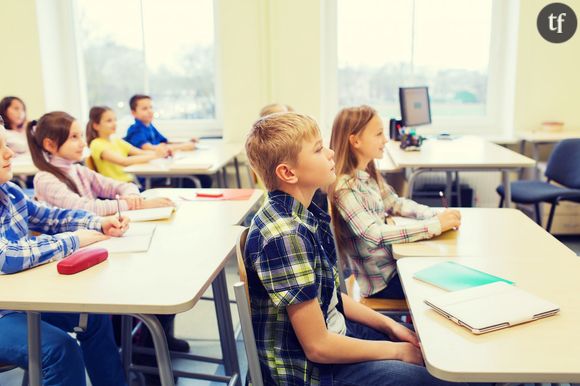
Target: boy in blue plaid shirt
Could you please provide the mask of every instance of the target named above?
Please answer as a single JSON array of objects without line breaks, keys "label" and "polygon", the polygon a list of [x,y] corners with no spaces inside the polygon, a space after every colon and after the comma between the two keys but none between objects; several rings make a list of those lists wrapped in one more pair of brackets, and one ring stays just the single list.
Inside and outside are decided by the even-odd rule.
[{"label": "boy in blue plaid shirt", "polygon": [[[128,227],[127,219],[114,216],[101,218],[83,210],[68,210],[50,207],[31,200],[15,184],[8,182],[12,177],[11,163],[14,153],[7,147],[5,129],[0,116],[0,281],[3,274],[12,274],[68,256],[79,248],[112,236],[121,236]],[[126,386],[124,373],[113,335],[111,320],[108,315],[89,315],[86,331],[77,333],[77,340],[67,335],[79,324],[79,315],[67,313],[41,313],[41,367],[44,386],[81,386],[86,385],[85,366],[93,386]],[[27,322],[25,313],[0,309],[0,363],[17,365],[26,369],[28,363],[27,336]],[[35,237],[29,236],[29,230],[43,233]]]},{"label": "boy in blue plaid shirt", "polygon": [[253,169],[260,176],[269,192],[267,201],[253,219],[246,246],[245,259],[251,303],[252,318],[263,376],[267,385],[445,385],[449,384],[431,376],[424,367],[418,340],[414,332],[340,293],[335,248],[328,215],[311,202],[316,190],[335,181],[333,152],[323,145],[317,123],[310,117],[295,113],[279,113],[262,118],[255,123],[246,142],[247,155]]}]

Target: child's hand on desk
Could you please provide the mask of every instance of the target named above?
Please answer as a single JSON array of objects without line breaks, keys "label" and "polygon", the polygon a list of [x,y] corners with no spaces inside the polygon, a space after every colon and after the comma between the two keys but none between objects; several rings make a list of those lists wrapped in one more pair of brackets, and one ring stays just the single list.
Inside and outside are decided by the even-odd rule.
[{"label": "child's hand on desk", "polygon": [[166,146],[157,146],[154,151],[156,155],[160,158],[165,158],[170,156],[170,149]]},{"label": "child's hand on desk", "polygon": [[190,142],[186,142],[182,144],[179,145],[179,150],[186,151],[191,151],[195,150],[196,146],[196,143],[192,141]]},{"label": "child's hand on desk", "polygon": [[173,201],[167,198],[159,197],[161,198],[153,198],[145,200],[143,204],[143,208],[146,209],[152,208],[167,207],[174,207],[175,205]]},{"label": "child's hand on desk", "polygon": [[141,196],[134,194],[135,195],[123,196],[118,198],[127,202],[129,210],[133,210],[142,209],[143,207],[144,200]]},{"label": "child's hand on desk", "polygon": [[444,232],[453,229],[458,229],[461,224],[461,215],[459,211],[455,209],[446,209],[437,216],[441,224],[441,228],[442,232]]},{"label": "child's hand on desk", "polygon": [[102,225],[102,233],[108,236],[119,237],[123,235],[127,230],[129,226],[129,219],[126,217],[120,217],[120,218],[116,215],[112,216],[104,217],[103,216],[101,225]]},{"label": "child's hand on desk", "polygon": [[83,230],[78,230],[73,233],[79,238],[81,248],[99,241],[105,240],[111,237],[100,232],[93,230],[87,230],[81,229]]}]

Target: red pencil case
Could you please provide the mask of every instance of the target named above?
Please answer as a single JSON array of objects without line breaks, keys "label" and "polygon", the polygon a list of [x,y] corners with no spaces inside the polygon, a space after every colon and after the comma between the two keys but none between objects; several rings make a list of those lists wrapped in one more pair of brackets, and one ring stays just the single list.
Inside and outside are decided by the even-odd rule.
[{"label": "red pencil case", "polygon": [[211,193],[205,192],[203,193],[196,193],[196,197],[203,198],[220,198],[224,196],[224,194],[222,193]]},{"label": "red pencil case", "polygon": [[104,261],[108,258],[108,251],[103,248],[88,248],[76,252],[62,260],[57,265],[57,269],[60,274],[67,275],[75,274],[87,269]]}]

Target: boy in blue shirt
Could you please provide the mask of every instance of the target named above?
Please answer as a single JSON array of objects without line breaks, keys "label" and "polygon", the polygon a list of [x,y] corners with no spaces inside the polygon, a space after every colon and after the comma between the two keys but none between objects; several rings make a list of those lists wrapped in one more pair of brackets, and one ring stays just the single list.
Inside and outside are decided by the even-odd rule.
[{"label": "boy in blue shirt", "polygon": [[[140,94],[136,94],[131,97],[129,103],[132,115],[135,119],[135,123],[130,126],[124,139],[132,145],[143,150],[154,150],[159,147],[167,148],[170,155],[177,151],[192,151],[196,149],[197,138],[192,138],[191,141],[179,143],[169,143],[168,139],[159,132],[152,123],[154,116],[152,101],[151,96]],[[207,188],[211,187],[212,182],[210,176],[201,175],[195,176],[200,180],[202,187]],[[191,186],[186,186],[189,180],[185,180],[186,185],[183,187],[193,187]]]}]

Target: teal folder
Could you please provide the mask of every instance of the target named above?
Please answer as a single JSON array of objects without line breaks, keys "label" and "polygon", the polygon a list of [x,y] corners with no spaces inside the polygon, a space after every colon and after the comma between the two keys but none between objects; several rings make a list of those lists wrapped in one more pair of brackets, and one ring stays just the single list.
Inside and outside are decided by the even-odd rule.
[{"label": "teal folder", "polygon": [[414,278],[433,285],[448,291],[454,291],[483,285],[501,281],[510,284],[514,284],[514,282],[453,262],[449,261],[447,262],[439,263],[419,271],[414,274]]}]

